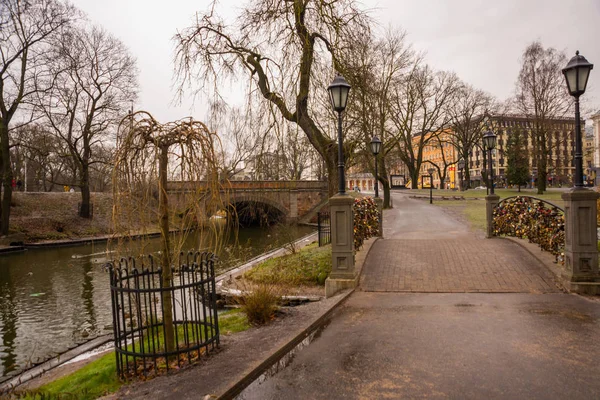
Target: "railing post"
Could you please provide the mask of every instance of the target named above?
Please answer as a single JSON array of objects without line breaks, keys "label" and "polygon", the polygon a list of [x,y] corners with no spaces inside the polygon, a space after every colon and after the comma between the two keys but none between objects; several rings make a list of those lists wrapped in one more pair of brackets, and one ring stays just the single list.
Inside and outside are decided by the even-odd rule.
[{"label": "railing post", "polygon": [[565,264],[561,274],[565,285],[570,291],[587,294],[600,294],[600,273],[598,265],[597,212],[597,202],[599,194],[593,191],[582,188],[573,188],[561,196],[564,201],[565,209]]},{"label": "railing post", "polygon": [[499,202],[499,196],[495,194],[491,194],[485,196],[486,202],[486,238],[490,238],[494,237],[494,228],[493,213],[495,209]]}]

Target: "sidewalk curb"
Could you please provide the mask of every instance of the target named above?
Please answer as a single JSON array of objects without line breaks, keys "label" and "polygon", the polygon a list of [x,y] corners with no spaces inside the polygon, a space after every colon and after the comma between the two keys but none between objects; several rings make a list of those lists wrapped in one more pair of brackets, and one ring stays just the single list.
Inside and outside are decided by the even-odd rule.
[{"label": "sidewalk curb", "polygon": [[324,325],[330,319],[331,315],[356,289],[351,289],[345,293],[339,294],[340,298],[326,311],[315,320],[307,327],[287,343],[282,346],[270,356],[228,389],[216,398],[225,400],[233,399],[243,391],[248,386],[262,375],[266,371],[297,346],[307,337],[313,332]]}]

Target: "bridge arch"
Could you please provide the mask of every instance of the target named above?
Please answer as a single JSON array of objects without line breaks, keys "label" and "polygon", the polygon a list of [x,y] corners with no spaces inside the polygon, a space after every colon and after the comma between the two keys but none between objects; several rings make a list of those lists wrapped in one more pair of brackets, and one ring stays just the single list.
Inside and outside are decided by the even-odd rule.
[{"label": "bridge arch", "polygon": [[233,192],[228,199],[229,207],[235,208],[239,220],[242,225],[261,224],[269,224],[277,222],[283,222],[288,218],[289,210],[284,204],[264,195],[256,193],[237,193]]}]

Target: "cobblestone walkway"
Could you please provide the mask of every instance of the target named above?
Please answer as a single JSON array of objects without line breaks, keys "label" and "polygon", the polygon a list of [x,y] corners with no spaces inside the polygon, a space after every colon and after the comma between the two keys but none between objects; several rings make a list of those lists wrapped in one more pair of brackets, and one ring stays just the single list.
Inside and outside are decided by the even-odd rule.
[{"label": "cobblestone walkway", "polygon": [[422,239],[390,239],[380,240],[375,243],[368,256],[362,274],[360,287],[363,291],[384,292],[463,292],[546,293],[559,292],[551,274],[541,263],[525,250],[510,241],[499,239],[460,238],[428,240]]}]

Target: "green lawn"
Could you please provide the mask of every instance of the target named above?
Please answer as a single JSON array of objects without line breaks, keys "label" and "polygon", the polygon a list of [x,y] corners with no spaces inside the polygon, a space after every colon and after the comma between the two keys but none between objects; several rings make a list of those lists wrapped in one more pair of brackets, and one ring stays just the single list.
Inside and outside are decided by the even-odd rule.
[{"label": "green lawn", "polygon": [[[562,190],[551,189],[547,191],[542,195],[538,195],[536,189],[521,189],[521,193],[516,189],[496,189],[495,192],[501,199],[514,196],[530,196],[540,198],[555,204],[560,207],[563,207],[563,202],[561,198]],[[434,190],[432,192],[433,196],[444,196],[448,197],[457,196],[461,196],[467,199],[474,199],[472,198],[484,199],[486,195],[486,190],[480,189],[471,189],[463,191],[441,190]],[[411,189],[402,192],[408,194],[429,195],[429,189]]]},{"label": "green lawn", "polygon": [[[84,400],[91,400],[117,391],[124,383],[117,377],[115,356],[114,352],[110,352],[71,374],[45,385],[34,391],[19,394],[19,398],[31,400],[71,399]],[[247,318],[238,308],[219,314],[219,327],[221,334],[225,335],[240,332],[250,328]]]},{"label": "green lawn", "polygon": [[485,231],[486,227],[486,212],[485,201],[473,199],[468,199],[464,200],[456,200],[434,201],[434,205],[450,209],[455,212],[462,214],[465,219],[466,219],[473,230],[480,230]]}]

